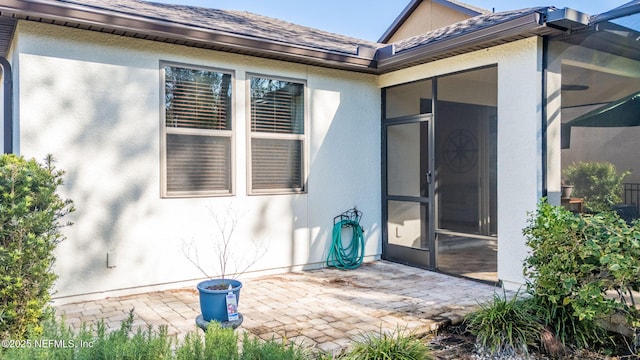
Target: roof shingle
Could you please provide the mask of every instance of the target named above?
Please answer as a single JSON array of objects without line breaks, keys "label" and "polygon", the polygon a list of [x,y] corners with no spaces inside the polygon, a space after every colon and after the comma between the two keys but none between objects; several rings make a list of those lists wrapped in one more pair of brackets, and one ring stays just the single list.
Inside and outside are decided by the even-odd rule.
[{"label": "roof shingle", "polygon": [[200,7],[149,2],[140,0],[56,0],[61,2],[142,17],[154,20],[166,21],[174,23],[243,36],[247,36],[282,43],[350,54],[357,55],[359,46],[374,49],[383,45],[377,43],[345,36],[295,24],[277,19],[242,11],[223,10]]},{"label": "roof shingle", "polygon": [[[422,34],[390,44],[377,43],[323,31],[264,16],[241,11],[220,10],[201,7],[156,3],[141,0],[24,0],[1,5],[3,18],[30,20],[83,29],[201,48],[225,51],[285,61],[370,73],[391,71],[449,56],[453,56],[529,36],[544,35],[563,30],[546,27],[546,17],[537,16],[555,8],[541,7],[496,13],[483,14],[449,26]],[[12,31],[11,27],[0,22],[0,30]]]},{"label": "roof shingle", "polygon": [[525,9],[495,13],[484,14],[438,29],[406,39],[401,40],[393,44],[395,48],[395,53],[400,52],[439,41],[473,32],[491,26],[500,24],[519,17],[528,15],[546,9],[546,7],[534,7]]}]

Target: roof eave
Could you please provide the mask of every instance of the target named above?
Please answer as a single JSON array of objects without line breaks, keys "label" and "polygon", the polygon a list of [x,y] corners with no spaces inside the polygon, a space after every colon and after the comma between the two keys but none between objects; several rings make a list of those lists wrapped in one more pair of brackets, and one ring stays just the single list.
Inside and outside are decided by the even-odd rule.
[{"label": "roof eave", "polygon": [[266,58],[289,61],[332,68],[368,73],[375,73],[375,49],[366,47],[356,48],[356,55],[321,49],[289,44],[220,31],[206,29],[154,19],[137,17],[99,9],[88,9],[71,4],[18,0],[0,0],[0,14],[14,18],[55,24],[132,37],[231,52]]},{"label": "roof eave", "polygon": [[442,40],[429,43],[395,53],[391,44],[379,52],[378,63],[378,70],[382,73],[393,71],[441,59],[447,57],[462,54],[533,36],[542,36],[560,32],[561,30],[546,26],[546,15],[539,12],[533,12],[506,22],[491,26],[468,33],[450,37]]}]

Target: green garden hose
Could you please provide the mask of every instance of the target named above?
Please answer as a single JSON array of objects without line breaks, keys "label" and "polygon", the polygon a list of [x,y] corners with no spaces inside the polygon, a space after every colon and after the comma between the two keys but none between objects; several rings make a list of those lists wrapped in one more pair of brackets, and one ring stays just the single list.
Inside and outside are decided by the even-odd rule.
[{"label": "green garden hose", "polygon": [[[362,228],[357,221],[345,219],[334,224],[333,231],[333,239],[326,263],[330,267],[335,267],[344,270],[354,269],[360,266],[362,263],[364,255],[364,237]],[[342,238],[342,229],[347,227],[351,227],[353,234],[350,244],[346,247],[343,245]]]}]

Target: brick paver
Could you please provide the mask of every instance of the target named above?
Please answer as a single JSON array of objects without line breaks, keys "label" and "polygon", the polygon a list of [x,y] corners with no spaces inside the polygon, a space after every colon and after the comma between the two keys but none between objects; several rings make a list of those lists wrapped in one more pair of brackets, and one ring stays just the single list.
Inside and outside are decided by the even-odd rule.
[{"label": "brick paver", "polygon": [[[288,273],[244,280],[240,298],[239,310],[244,315],[244,322],[240,329],[263,339],[284,338],[329,352],[338,351],[366,332],[391,331],[400,328],[419,333],[430,332],[445,324],[460,322],[465,314],[477,307],[478,302],[492,297],[496,288],[489,285],[384,261],[364,264],[356,270],[346,271],[327,269]],[[194,320],[199,314],[198,294],[196,289],[178,289],[56,306],[58,314],[65,316],[67,324],[77,328],[84,322],[91,323],[103,319],[109,329],[118,328],[121,321],[126,318],[130,309],[135,308],[135,325],[168,325],[169,333],[181,338],[190,331],[197,331]]]}]

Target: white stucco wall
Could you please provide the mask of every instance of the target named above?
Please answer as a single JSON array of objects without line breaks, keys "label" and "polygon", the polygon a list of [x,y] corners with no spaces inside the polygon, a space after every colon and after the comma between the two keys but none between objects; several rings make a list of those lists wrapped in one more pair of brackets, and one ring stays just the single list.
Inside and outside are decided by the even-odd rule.
[{"label": "white stucco wall", "polygon": [[[368,260],[381,253],[380,232],[380,94],[375,77],[212,51],[158,43],[42,24],[19,22],[14,43],[15,59],[20,69],[16,84],[20,142],[16,146],[22,155],[39,159],[51,152],[57,160],[57,166],[66,171],[64,194],[75,202],[77,210],[70,218],[76,224],[64,230],[68,238],[58,246],[55,271],[59,274],[55,297],[60,299],[82,294],[86,297],[106,291],[113,293],[144,291],[150,286],[173,286],[204,277],[181,253],[182,243],[194,242],[202,261],[210,251],[215,227],[208,208],[222,210],[230,205],[240,214],[233,243],[240,252],[251,254],[255,240],[267,251],[253,267],[251,271],[285,271],[295,267],[320,265],[324,262],[331,237],[334,216],[355,205],[362,211]],[[235,196],[186,199],[160,199],[160,112],[161,108],[159,64],[161,60],[235,70],[234,99]],[[308,86],[309,126],[306,132],[309,150],[308,193],[295,195],[246,196],[246,72],[305,80]],[[117,268],[106,268],[106,253],[117,252]]]},{"label": "white stucco wall", "polygon": [[383,75],[379,79],[380,88],[436,76],[497,64],[498,76],[498,204],[498,276],[508,288],[516,288],[525,282],[522,273],[522,263],[528,252],[521,230],[526,226],[527,212],[535,210],[536,204],[541,195],[542,184],[541,151],[541,84],[542,74],[541,55],[541,40],[535,36],[527,39],[438,61]]}]

